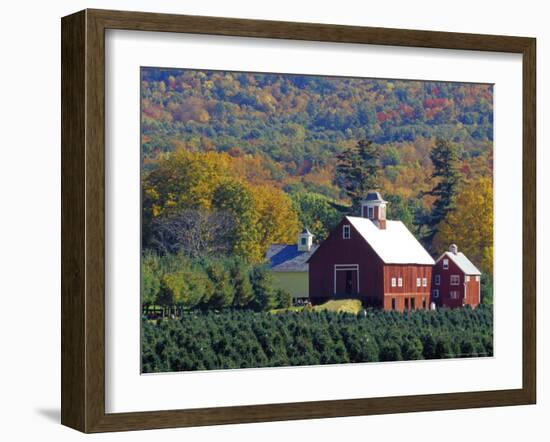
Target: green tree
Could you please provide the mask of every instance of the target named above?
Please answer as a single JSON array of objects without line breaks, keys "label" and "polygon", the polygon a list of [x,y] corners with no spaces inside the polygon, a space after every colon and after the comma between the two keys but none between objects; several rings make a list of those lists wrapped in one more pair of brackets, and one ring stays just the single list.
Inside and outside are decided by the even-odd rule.
[{"label": "green tree", "polygon": [[423,359],[423,345],[421,341],[418,337],[411,336],[404,340],[401,349],[404,360],[414,360]]},{"label": "green tree", "polygon": [[156,302],[156,303],[164,308],[168,308],[175,305],[175,291],[179,288],[175,287],[176,280],[170,276],[168,276],[172,274],[164,274],[160,280],[160,287]]},{"label": "green tree", "polygon": [[387,207],[387,218],[391,220],[397,220],[401,221],[406,225],[409,230],[414,230],[414,217],[413,212],[409,206],[407,201],[399,195],[387,194],[383,196],[389,203]]},{"label": "green tree", "polygon": [[381,164],[384,168],[388,166],[396,166],[400,164],[401,163],[401,159],[399,153],[399,152],[395,147],[391,146],[387,148],[382,156],[381,160]]},{"label": "green tree", "polygon": [[428,231],[425,239],[430,245],[437,231],[437,227],[455,207],[460,179],[460,173],[458,167],[458,151],[456,146],[448,141],[441,138],[437,138],[435,146],[430,153],[430,158],[434,167],[431,177],[436,183],[432,190],[425,193],[435,198],[431,212],[427,222]]},{"label": "green tree", "polygon": [[248,306],[254,296],[252,285],[250,281],[248,268],[241,260],[235,260],[230,270],[231,281],[234,288],[234,294],[233,305],[240,308]]},{"label": "green tree", "polygon": [[158,257],[152,253],[146,253],[142,256],[141,265],[141,297],[142,295],[141,301],[143,306],[149,306],[155,303],[160,290],[160,283]]},{"label": "green tree", "polygon": [[275,292],[273,286],[271,273],[265,265],[257,265],[251,270],[250,278],[254,294],[254,298],[251,303],[252,309],[259,311],[267,311],[275,308],[276,304]]},{"label": "green tree", "polygon": [[231,281],[229,272],[221,262],[208,262],[205,268],[206,273],[212,284],[212,293],[208,300],[208,307],[217,309],[221,309],[232,305],[235,295],[235,291]]},{"label": "green tree", "polygon": [[302,227],[307,227],[315,237],[315,241],[323,241],[327,237],[329,232],[337,225],[340,220],[342,215],[334,206],[329,199],[321,195],[310,192],[293,192],[291,196],[294,208],[298,215],[299,221]]},{"label": "green tree", "polygon": [[336,168],[336,180],[339,185],[345,192],[352,202],[352,209],[355,213],[359,211],[361,199],[366,196],[368,191],[379,188],[378,176],[380,152],[378,147],[371,140],[360,140],[356,145],[345,150],[337,156],[338,162]]},{"label": "green tree", "polygon": [[403,357],[401,351],[400,345],[396,342],[391,341],[387,341],[382,344],[380,351],[380,361],[396,361],[403,360]]},{"label": "green tree", "polygon": [[160,289],[159,304],[167,307],[176,306],[180,308],[192,308],[201,302],[208,287],[205,276],[198,271],[194,271],[190,269],[182,269],[177,271],[164,274],[161,280]]},{"label": "green tree", "polygon": [[442,336],[437,339],[435,349],[435,358],[439,359],[448,358],[453,358],[454,354],[452,350],[450,339],[448,336]]},{"label": "green tree", "polygon": [[226,211],[232,214],[235,220],[235,225],[231,235],[233,238],[233,252],[236,256],[241,257],[249,261],[258,261],[261,254],[260,247],[259,234],[257,228],[258,218],[258,214],[255,208],[254,198],[249,188],[242,182],[232,179],[228,179],[221,182],[215,189],[213,193],[212,204],[215,208],[221,211]]},{"label": "green tree", "polygon": [[275,307],[278,308],[286,308],[291,306],[292,304],[292,297],[291,293],[284,289],[279,288],[275,290],[274,296],[275,300]]},{"label": "green tree", "polygon": [[483,273],[481,276],[481,285],[480,287],[481,303],[485,305],[493,305],[493,279],[491,273]]}]

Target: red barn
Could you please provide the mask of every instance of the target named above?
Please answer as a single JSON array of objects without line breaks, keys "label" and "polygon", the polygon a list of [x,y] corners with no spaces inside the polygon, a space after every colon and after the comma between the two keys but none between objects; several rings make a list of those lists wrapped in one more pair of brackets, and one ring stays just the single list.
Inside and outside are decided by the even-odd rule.
[{"label": "red barn", "polygon": [[432,296],[433,301],[439,306],[452,307],[462,307],[469,304],[473,309],[480,304],[480,281],[481,273],[463,253],[459,252],[456,245],[452,244],[447,251],[438,258],[434,267],[433,273]]},{"label": "red barn", "polygon": [[386,310],[402,310],[426,309],[430,307],[430,299],[433,259],[401,221],[386,220],[386,203],[378,192],[369,192],[361,207],[361,217],[346,216],[331,232],[309,259],[309,298],[312,303],[317,304],[336,298],[360,298],[366,306],[380,307]]}]

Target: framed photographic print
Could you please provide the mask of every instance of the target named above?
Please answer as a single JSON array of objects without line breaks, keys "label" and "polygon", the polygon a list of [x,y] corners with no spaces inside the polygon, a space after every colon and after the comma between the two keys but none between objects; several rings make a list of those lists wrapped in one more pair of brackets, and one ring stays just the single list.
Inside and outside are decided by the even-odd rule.
[{"label": "framed photographic print", "polygon": [[62,18],[62,423],[85,432],[96,432],[529,404],[536,401],[535,280],[536,257],[535,40],[531,38],[111,11],[87,10]]}]

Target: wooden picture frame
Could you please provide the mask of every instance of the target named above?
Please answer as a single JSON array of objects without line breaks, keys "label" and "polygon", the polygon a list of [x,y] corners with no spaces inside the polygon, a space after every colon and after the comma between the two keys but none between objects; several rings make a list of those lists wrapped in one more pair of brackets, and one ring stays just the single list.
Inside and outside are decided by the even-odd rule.
[{"label": "wooden picture frame", "polygon": [[[315,24],[99,10],[86,10],[62,18],[62,342],[62,424],[84,432],[97,432],[334,417],[529,404],[534,404],[536,399],[536,144],[536,42],[534,38]],[[105,144],[105,29],[153,31],[280,39],[384,45],[408,47],[504,52],[522,54],[523,68],[523,212],[530,215],[523,224],[523,361],[523,385],[519,389],[291,403],[107,414],[105,410]]]}]

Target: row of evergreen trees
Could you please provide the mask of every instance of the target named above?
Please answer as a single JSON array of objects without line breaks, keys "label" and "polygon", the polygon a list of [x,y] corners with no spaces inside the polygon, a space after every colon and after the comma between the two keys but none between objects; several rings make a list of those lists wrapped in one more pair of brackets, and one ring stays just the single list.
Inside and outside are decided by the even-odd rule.
[{"label": "row of evergreen trees", "polygon": [[282,313],[277,314],[236,310],[229,310],[222,312],[187,312],[178,320],[143,321],[142,354],[142,371],[146,373],[159,372],[309,365],[486,356],[493,355],[492,309],[482,306],[473,311],[469,308],[448,310],[428,311],[419,310],[403,314],[370,309],[365,316],[324,311],[320,312]]},{"label": "row of evergreen trees", "polygon": [[288,292],[274,287],[271,273],[265,265],[251,265],[240,259],[233,257],[227,257],[192,259],[182,253],[159,256],[153,252],[146,252],[142,258],[141,268],[142,290],[142,303],[145,315],[152,309],[161,308],[163,316],[170,314],[181,315],[183,311],[191,309],[213,309],[217,310],[226,308],[249,309],[257,311],[263,311],[291,306],[291,296]]}]

